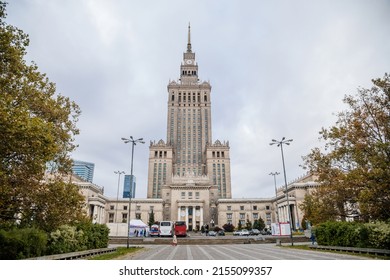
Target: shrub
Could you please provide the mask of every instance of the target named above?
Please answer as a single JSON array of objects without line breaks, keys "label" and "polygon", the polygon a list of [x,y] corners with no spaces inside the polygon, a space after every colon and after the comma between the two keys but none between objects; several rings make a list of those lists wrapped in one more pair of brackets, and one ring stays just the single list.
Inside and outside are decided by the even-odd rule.
[{"label": "shrub", "polygon": [[82,250],[81,243],[83,239],[83,231],[78,231],[74,226],[64,225],[49,234],[49,244],[47,254],[59,254],[77,251]]},{"label": "shrub", "polygon": [[227,232],[233,232],[235,228],[234,225],[230,224],[226,224],[222,226],[226,233]]},{"label": "shrub", "polygon": [[212,228],[213,231],[218,232],[222,230],[223,229],[218,226],[214,226],[216,227]]},{"label": "shrub", "polygon": [[370,247],[375,248],[379,248],[390,249],[390,223],[380,222],[377,222],[373,223],[367,224],[367,228],[369,233],[368,236],[368,241],[370,245]]},{"label": "shrub", "polygon": [[390,224],[381,222],[365,224],[353,222],[329,222],[331,221],[316,225],[315,231],[316,239],[319,245],[353,247],[386,249],[390,249]]},{"label": "shrub", "polygon": [[101,248],[105,248],[108,246],[109,236],[109,228],[105,225],[97,224],[93,224],[88,221],[86,222],[80,222],[75,226],[71,226],[67,225],[61,226],[54,232],[50,233],[49,243],[49,247],[48,254],[58,254],[78,251]]},{"label": "shrub", "polygon": [[90,222],[82,222],[77,225],[77,229],[83,232],[83,236],[81,244],[82,244],[83,248],[83,250],[90,249],[105,248],[108,246],[109,238],[109,229],[106,225],[98,224],[93,224]]},{"label": "shrub", "polygon": [[6,259],[11,260],[29,258],[33,257],[37,257],[45,254],[47,242],[47,236],[45,232],[41,230],[34,228],[15,228],[7,231],[5,230],[0,230],[0,259]]}]

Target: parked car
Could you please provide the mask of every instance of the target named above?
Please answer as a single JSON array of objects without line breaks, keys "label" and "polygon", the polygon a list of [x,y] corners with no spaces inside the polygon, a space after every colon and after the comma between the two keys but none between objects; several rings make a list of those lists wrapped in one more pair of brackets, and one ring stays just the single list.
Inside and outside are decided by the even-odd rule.
[{"label": "parked car", "polygon": [[150,236],[159,236],[159,226],[155,224],[153,225],[152,225],[150,230],[149,233]]},{"label": "parked car", "polygon": [[225,236],[225,231],[223,230],[221,230],[217,232],[217,235],[220,236]]},{"label": "parked car", "polygon": [[252,229],[249,231],[249,235],[258,235],[262,233],[257,229]]},{"label": "parked car", "polygon": [[264,235],[271,235],[271,231],[270,231],[266,229],[265,229],[261,231],[261,234]]},{"label": "parked car", "polygon": [[249,236],[249,231],[246,229],[242,229],[239,235],[242,236]]},{"label": "parked car", "polygon": [[214,231],[209,231],[208,235],[211,236],[215,236],[218,234]]},{"label": "parked car", "polygon": [[241,232],[241,230],[235,230],[237,231],[233,231],[233,235],[235,236],[239,236]]}]

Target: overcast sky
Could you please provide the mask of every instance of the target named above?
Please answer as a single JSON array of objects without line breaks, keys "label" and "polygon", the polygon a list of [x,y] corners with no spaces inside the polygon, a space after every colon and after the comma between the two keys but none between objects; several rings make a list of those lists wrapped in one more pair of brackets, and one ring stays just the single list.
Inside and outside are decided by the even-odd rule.
[{"label": "overcast sky", "polygon": [[[213,140],[230,141],[230,149],[233,198],[264,198],[274,196],[274,180],[268,173],[277,171],[283,174],[280,149],[269,145],[272,139],[293,138],[292,144],[284,148],[287,180],[291,181],[303,175],[302,156],[308,154],[312,148],[323,145],[318,138],[320,129],[335,124],[335,114],[346,108],[342,101],[345,94],[355,94],[358,87],[371,87],[371,79],[381,77],[390,70],[390,1],[379,1],[265,1],[190,1],[60,0],[11,0],[7,8],[7,22],[23,30],[30,38],[27,61],[35,61],[40,69],[57,85],[57,91],[73,100],[81,107],[82,113],[78,125],[80,132],[75,141],[79,146],[72,158],[95,163],[94,183],[105,187],[106,196],[116,197],[118,178],[114,170],[130,172],[131,145],[122,143],[121,137],[145,138],[147,144],[135,146],[134,163],[134,174],[137,178],[136,198],[146,198],[149,144],[151,140],[166,140],[167,112],[167,87],[169,80],[178,80],[182,53],[186,51],[188,22],[191,23],[192,49],[195,53],[199,68],[199,78],[212,84],[212,120]],[[283,175],[278,175],[277,186],[283,185]]]}]

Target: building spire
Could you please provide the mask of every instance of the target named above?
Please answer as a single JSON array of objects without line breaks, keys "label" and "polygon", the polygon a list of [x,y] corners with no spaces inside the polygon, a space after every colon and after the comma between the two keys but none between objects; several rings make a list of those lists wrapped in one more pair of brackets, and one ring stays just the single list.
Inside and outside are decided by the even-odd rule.
[{"label": "building spire", "polygon": [[188,39],[187,48],[187,52],[192,52],[191,48],[191,44],[190,29],[190,24],[189,22],[188,29]]}]

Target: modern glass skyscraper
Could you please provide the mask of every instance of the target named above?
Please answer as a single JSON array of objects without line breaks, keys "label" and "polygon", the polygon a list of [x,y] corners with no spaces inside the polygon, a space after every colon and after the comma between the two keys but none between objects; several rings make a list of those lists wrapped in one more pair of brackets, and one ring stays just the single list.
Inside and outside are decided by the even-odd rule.
[{"label": "modern glass skyscraper", "polygon": [[73,162],[72,170],[74,174],[75,174],[84,180],[88,182],[92,182],[93,181],[94,169],[94,163],[87,162],[83,161],[75,160]]},{"label": "modern glass skyscraper", "polygon": [[[134,175],[125,175],[124,180],[123,197],[123,198],[127,198],[132,197],[130,198],[135,198],[136,184],[136,178]],[[133,180],[131,180],[131,176],[132,176]],[[132,182],[132,187],[130,187],[130,186]]]}]

